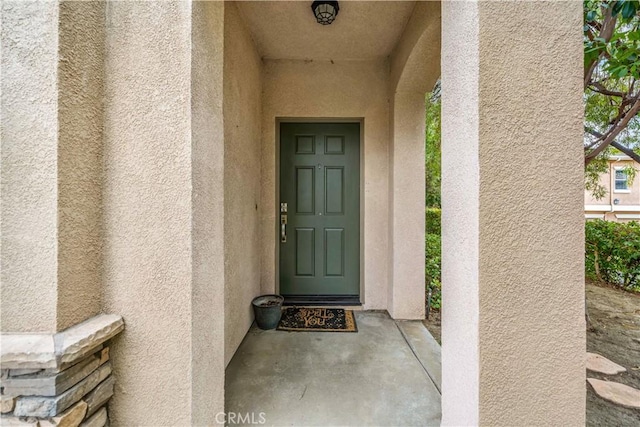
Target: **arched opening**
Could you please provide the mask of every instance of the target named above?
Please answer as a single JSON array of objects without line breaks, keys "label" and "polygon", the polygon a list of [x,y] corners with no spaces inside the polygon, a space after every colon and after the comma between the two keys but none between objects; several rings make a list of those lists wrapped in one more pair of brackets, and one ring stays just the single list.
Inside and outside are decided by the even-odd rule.
[{"label": "arched opening", "polygon": [[[303,123],[310,132],[316,124],[355,120],[361,123],[361,300],[356,312],[359,335],[340,336],[273,333],[250,329],[243,342],[228,346],[233,356],[227,368],[226,408],[229,413],[266,406],[268,423],[366,424],[373,423],[436,425],[440,422],[440,349],[424,326],[424,97],[440,75],[440,4],[438,2],[341,2],[340,15],[325,29],[306,20],[308,11],[299,2],[238,3],[238,14],[229,13],[227,17],[237,21],[239,17],[262,57],[262,293],[281,292],[278,256],[281,247],[279,216],[281,202],[293,207],[289,200],[280,199],[278,190],[284,156],[281,155],[283,123]],[[342,396],[338,391],[318,401],[319,390],[338,390],[349,384],[361,391],[356,395]],[[271,18],[295,22],[275,35],[277,25],[265,25]],[[267,382],[280,384],[279,390],[270,394]],[[379,385],[371,387],[362,382],[362,377]],[[333,407],[322,414],[311,408]],[[295,408],[285,404],[293,399],[298,403]],[[228,55],[238,55],[239,51],[228,51]],[[269,365],[282,370],[269,371]]]}]

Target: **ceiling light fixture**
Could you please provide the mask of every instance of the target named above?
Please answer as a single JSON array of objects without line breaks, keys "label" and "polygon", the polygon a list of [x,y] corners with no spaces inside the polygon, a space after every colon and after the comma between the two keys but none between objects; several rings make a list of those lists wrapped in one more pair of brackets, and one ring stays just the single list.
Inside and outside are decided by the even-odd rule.
[{"label": "ceiling light fixture", "polygon": [[316,18],[318,23],[322,25],[328,25],[332,23],[335,19],[339,11],[338,1],[314,1],[311,6],[311,8]]}]

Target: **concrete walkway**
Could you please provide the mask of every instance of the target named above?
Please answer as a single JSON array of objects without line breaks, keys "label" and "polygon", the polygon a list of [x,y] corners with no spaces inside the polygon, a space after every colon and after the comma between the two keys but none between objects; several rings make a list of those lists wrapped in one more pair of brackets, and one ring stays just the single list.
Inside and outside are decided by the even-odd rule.
[{"label": "concrete walkway", "polygon": [[421,322],[395,322],[384,312],[355,312],[359,333],[261,331],[254,326],[250,330],[227,368],[226,377],[226,412],[243,415],[254,413],[254,421],[260,421],[260,413],[264,413],[265,425],[288,426],[418,426],[439,425],[441,416],[439,386],[440,370],[439,347]]}]

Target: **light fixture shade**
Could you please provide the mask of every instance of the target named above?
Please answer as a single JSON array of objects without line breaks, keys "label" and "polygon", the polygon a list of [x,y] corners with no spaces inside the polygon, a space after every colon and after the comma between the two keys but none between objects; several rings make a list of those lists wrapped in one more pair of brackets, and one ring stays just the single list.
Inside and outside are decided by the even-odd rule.
[{"label": "light fixture shade", "polygon": [[311,6],[313,12],[316,18],[318,23],[322,25],[328,25],[332,23],[335,19],[339,11],[338,1],[314,1]]}]

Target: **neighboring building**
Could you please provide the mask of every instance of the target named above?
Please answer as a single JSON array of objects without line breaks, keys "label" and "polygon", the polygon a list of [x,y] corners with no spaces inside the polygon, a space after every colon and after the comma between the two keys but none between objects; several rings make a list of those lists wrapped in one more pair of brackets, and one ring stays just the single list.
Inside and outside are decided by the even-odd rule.
[{"label": "neighboring building", "polygon": [[605,197],[599,200],[595,199],[589,191],[585,190],[585,219],[603,219],[611,221],[640,221],[640,173],[630,182],[628,175],[625,171],[630,167],[634,168],[640,172],[640,164],[634,161],[629,156],[621,154],[610,156],[608,164],[608,172],[604,173],[600,176],[600,183],[607,191]]},{"label": "neighboring building", "polygon": [[[89,354],[89,365],[110,359],[117,385],[108,409],[112,426],[209,425],[225,408],[225,369],[253,322],[251,300],[259,294],[284,293],[301,301],[336,298],[365,310],[385,310],[395,319],[424,319],[424,170],[425,94],[442,77],[442,424],[447,425],[584,425],[585,419],[584,219],[582,2],[406,1],[343,2],[333,25],[318,25],[307,1],[204,2],[188,1],[3,1],[2,5],[1,158],[1,356],[4,378],[33,369],[58,369],[111,337],[111,352]],[[60,382],[48,376],[48,399],[24,402],[20,414],[35,408],[45,419],[60,409]],[[264,375],[274,375],[273,393],[291,393],[292,408],[302,396],[281,386],[282,366],[264,366]],[[358,388],[320,389],[310,383],[307,398],[321,400],[326,394],[359,393]],[[320,338],[300,348],[300,356],[312,359]],[[111,381],[106,368],[86,382]],[[409,391],[389,377],[400,393]],[[104,410],[95,424],[106,424]]]}]

